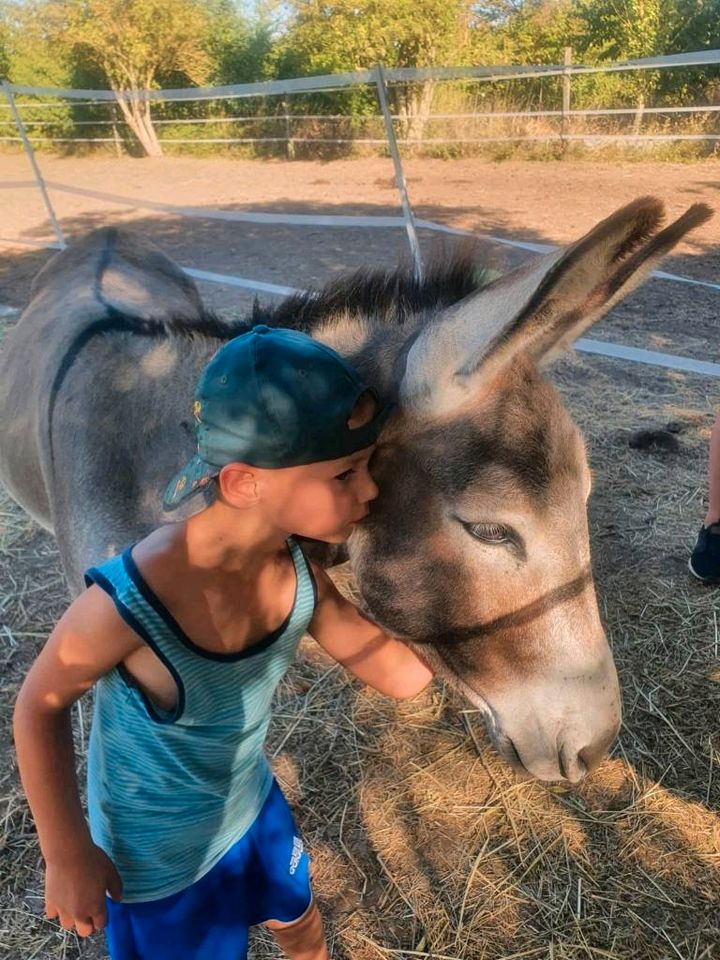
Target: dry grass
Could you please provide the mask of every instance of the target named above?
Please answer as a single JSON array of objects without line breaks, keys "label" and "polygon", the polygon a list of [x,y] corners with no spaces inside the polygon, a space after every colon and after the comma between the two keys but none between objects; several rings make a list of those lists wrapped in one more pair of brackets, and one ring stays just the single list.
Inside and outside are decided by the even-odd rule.
[{"label": "dry grass", "polygon": [[[625,726],[612,757],[578,790],[519,781],[491,750],[476,716],[455,693],[438,685],[412,703],[395,704],[351,681],[310,642],[279,690],[269,747],[277,774],[294,806],[314,860],[315,885],[338,960],[678,960],[720,957],[720,764],[717,593],[690,582],[684,565],[701,516],[711,409],[702,379],[577,357],[563,362],[553,374],[587,437],[595,478],[591,525],[601,610],[614,647],[625,698]],[[35,836],[13,767],[9,730],[11,705],[24,671],[66,601],[54,545],[5,496],[0,503],[0,629],[2,770],[2,911],[0,955],[17,960],[105,957],[102,941],[81,942],[41,918],[42,879]],[[629,431],[681,420],[681,454],[649,454],[628,448]],[[254,941],[255,957],[278,957],[270,938],[259,932]],[[77,739],[80,749],[87,727],[87,705]]]}]

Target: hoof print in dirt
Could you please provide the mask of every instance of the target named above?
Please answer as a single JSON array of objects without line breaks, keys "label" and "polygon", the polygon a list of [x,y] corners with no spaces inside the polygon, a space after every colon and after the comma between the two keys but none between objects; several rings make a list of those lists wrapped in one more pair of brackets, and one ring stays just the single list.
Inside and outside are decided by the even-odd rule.
[{"label": "hoof print in dirt", "polygon": [[680,444],[675,434],[678,430],[671,432],[667,429],[644,429],[631,433],[628,439],[628,444],[630,448],[641,451],[664,454],[669,453],[676,453],[680,451]]}]

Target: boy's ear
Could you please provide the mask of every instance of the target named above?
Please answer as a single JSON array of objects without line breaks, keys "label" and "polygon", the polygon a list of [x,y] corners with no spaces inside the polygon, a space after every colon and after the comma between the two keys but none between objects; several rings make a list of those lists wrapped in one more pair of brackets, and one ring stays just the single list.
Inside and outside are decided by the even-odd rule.
[{"label": "boy's ear", "polygon": [[218,486],[221,495],[226,502],[239,508],[253,506],[258,500],[258,479],[255,469],[251,466],[239,462],[228,464],[222,468],[217,478]]}]

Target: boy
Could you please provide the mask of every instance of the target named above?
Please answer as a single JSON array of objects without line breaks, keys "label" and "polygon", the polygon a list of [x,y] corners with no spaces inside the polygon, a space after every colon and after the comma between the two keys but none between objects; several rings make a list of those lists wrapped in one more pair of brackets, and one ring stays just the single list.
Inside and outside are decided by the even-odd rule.
[{"label": "boy", "polygon": [[[338,593],[325,572],[306,561],[295,535],[336,543],[345,540],[377,493],[367,465],[386,412],[335,352],[297,332],[259,326],[224,345],[200,379],[194,407],[199,452],[168,488],[164,503],[169,510],[214,480],[217,499],[188,520],[164,526],[85,575],[88,588],[64,613],[23,683],[15,710],[15,734],[21,778],[35,819],[46,868],[46,914],[83,936],[105,927],[112,960],[238,960],[246,956],[248,926],[265,921],[291,960],[321,960],[328,957],[320,916],[311,896],[307,857],[288,806],[262,753],[273,690],[286,670],[305,631],[356,676],[391,697],[411,697],[427,686],[433,672],[408,646],[384,633]],[[83,815],[76,782],[69,715],[71,705],[94,685],[97,691],[88,759],[89,830]]]}]

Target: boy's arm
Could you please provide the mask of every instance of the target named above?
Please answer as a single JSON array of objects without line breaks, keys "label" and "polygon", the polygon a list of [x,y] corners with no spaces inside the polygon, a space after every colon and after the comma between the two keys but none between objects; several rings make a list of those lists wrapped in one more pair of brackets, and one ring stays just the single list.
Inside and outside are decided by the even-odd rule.
[{"label": "boy's arm", "polygon": [[342,596],[323,569],[313,564],[318,594],[318,601],[308,631],[327,653],[362,681],[380,692],[398,699],[411,698],[425,688],[433,677],[433,672],[421,656],[403,642],[387,633]]},{"label": "boy's arm", "polygon": [[73,602],[56,626],[25,679],[17,699],[14,715],[14,731],[18,763],[23,785],[37,828],[41,850],[48,868],[47,905],[49,916],[60,914],[62,926],[72,926],[77,918],[69,916],[69,907],[52,912],[51,874],[58,869],[87,873],[88,859],[97,867],[101,852],[94,847],[82,809],[77,785],[69,709],[99,678],[141,645],[142,641],[119,617],[110,598],[95,584]]}]

